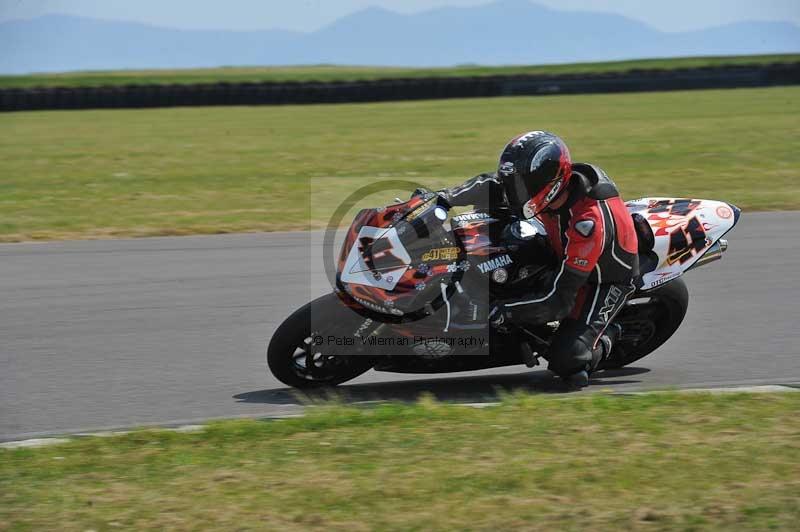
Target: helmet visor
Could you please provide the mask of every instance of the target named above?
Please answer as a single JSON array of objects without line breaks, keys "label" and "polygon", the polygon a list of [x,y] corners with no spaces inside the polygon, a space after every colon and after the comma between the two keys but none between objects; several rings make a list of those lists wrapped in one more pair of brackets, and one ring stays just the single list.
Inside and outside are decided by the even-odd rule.
[{"label": "helmet visor", "polygon": [[562,190],[564,182],[563,178],[557,178],[546,185],[536,194],[531,197],[523,206],[523,214],[525,218],[530,218],[546,210],[552,202],[559,194]]},{"label": "helmet visor", "polygon": [[504,179],[503,182],[507,198],[510,206],[514,209],[518,211],[530,200],[531,196],[524,179],[515,172],[511,175],[507,175]]}]

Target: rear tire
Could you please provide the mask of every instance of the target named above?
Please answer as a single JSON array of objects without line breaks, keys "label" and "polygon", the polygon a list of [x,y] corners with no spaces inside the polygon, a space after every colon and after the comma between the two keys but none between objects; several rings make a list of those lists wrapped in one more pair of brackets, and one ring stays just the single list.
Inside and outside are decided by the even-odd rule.
[{"label": "rear tire", "polygon": [[[616,369],[630,364],[650,354],[666,342],[679,328],[685,316],[688,307],[689,293],[683,278],[677,278],[653,290],[636,293],[614,321],[622,327],[622,335],[613,347],[610,357],[599,365],[598,369]],[[646,297],[649,301],[643,302]]]},{"label": "rear tire", "polygon": [[[340,333],[350,322],[359,323],[364,321],[357,314],[343,305],[336,294],[330,293],[303,306],[287,318],[278,328],[273,335],[267,351],[267,364],[272,374],[281,382],[291,387],[307,389],[334,386],[350,380],[362,374],[373,366],[372,358],[367,356],[337,355],[326,351],[326,346],[314,346],[313,336]],[[312,330],[312,311],[314,316],[313,325],[320,330]]]}]

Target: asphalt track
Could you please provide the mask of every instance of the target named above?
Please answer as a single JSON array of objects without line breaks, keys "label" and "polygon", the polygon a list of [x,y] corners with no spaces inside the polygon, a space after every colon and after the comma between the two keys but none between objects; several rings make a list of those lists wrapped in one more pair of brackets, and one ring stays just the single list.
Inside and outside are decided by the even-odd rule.
[{"label": "asphalt track", "polygon": [[[208,418],[298,413],[304,399],[287,390],[265,370],[264,349],[273,330],[295,308],[329,289],[318,269],[317,234],[277,233],[264,234],[0,245],[0,440],[134,425],[184,423]],[[797,313],[800,296],[800,233],[800,212],[744,214],[740,224],[728,237],[731,246],[723,260],[686,274],[691,296],[690,310],[681,329],[666,346],[629,369],[599,375],[590,389],[640,390],[649,388],[800,383]],[[499,389],[522,389],[555,392],[564,391],[547,371],[532,371],[522,366],[480,373],[421,376],[369,372],[341,389],[348,400],[411,399],[426,391],[444,400],[475,402],[495,400]]]}]

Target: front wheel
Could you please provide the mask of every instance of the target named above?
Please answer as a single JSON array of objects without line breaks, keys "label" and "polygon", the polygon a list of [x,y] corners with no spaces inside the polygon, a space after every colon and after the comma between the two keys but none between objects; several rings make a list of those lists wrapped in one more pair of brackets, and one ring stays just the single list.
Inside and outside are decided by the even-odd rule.
[{"label": "front wheel", "polygon": [[330,293],[303,306],[287,318],[278,328],[273,335],[267,351],[267,364],[273,375],[284,384],[297,388],[317,388],[325,386],[334,386],[355,378],[368,370],[372,365],[371,357],[354,355],[337,355],[330,346],[316,345],[314,338],[318,336],[324,337],[339,331],[350,322],[359,323],[364,321],[357,314],[344,306],[336,294]]},{"label": "front wheel", "polygon": [[688,290],[682,278],[677,278],[653,290],[636,294],[629,301],[614,321],[622,327],[622,334],[613,347],[610,357],[601,363],[598,369],[616,369],[630,364],[650,354],[663,344],[677,331],[685,316],[688,306]]}]

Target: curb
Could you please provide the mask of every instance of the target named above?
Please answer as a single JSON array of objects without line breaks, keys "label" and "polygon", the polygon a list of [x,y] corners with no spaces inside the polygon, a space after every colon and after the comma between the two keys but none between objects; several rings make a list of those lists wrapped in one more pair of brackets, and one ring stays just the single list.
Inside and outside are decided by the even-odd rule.
[{"label": "curb", "polygon": [[[191,433],[204,431],[206,424],[189,424],[171,427],[155,426],[150,428],[125,430],[77,433],[62,437],[46,437],[4,442],[0,443],[0,449],[36,448],[67,443],[76,439],[90,437],[113,437],[128,434],[140,430],[153,430],[182,433]],[[729,393],[747,393],[751,394],[770,393],[795,393],[800,392],[800,384],[786,384],[784,385],[765,385],[710,388],[696,388],[644,391],[613,391],[603,392],[609,395],[628,396],[634,396],[673,393],[687,394],[694,393],[724,394]],[[299,417],[304,414],[278,414],[276,415],[260,416],[254,419],[265,420],[276,420]],[[500,402],[455,403],[472,408],[486,408],[500,405]]]}]

